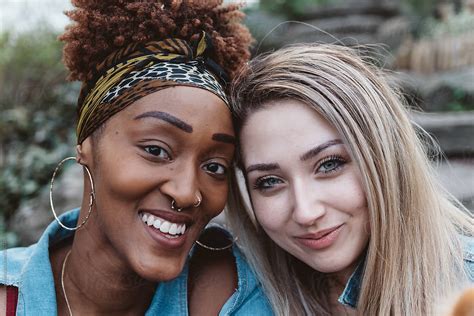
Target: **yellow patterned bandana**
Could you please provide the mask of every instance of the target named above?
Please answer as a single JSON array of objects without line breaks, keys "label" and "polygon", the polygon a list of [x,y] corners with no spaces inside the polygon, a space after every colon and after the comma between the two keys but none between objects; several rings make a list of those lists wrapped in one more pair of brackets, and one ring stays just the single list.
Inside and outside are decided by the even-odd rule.
[{"label": "yellow patterned bandana", "polygon": [[77,139],[79,145],[110,117],[141,98],[166,87],[181,85],[194,86],[208,90],[222,99],[227,106],[228,103],[224,89],[219,80],[224,84],[226,83],[226,76],[220,67],[210,59],[205,57],[205,53],[211,43],[209,37],[203,32],[197,41],[190,45],[185,41],[178,39],[168,39],[161,41],[149,42],[143,45],[135,44],[130,45],[114,53],[98,66],[97,70],[108,68],[105,72],[101,71],[102,75],[96,79],[92,80],[92,84],[83,86],[79,100],[79,118],[77,128]]}]

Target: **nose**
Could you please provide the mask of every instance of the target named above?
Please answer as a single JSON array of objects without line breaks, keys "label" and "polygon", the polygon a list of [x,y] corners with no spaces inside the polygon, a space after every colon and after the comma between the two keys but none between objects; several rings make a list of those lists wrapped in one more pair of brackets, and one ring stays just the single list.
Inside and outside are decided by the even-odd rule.
[{"label": "nose", "polygon": [[198,170],[193,163],[184,163],[177,166],[171,173],[170,171],[169,179],[163,183],[160,189],[163,194],[167,195],[170,199],[170,207],[177,210],[199,206],[202,200],[202,196],[199,187],[197,174]]},{"label": "nose", "polygon": [[292,191],[293,201],[293,206],[292,219],[298,224],[304,226],[310,226],[314,225],[316,221],[324,216],[327,210],[322,196],[322,192],[318,192],[318,188],[311,186],[310,180],[306,181],[300,179],[294,182]]}]

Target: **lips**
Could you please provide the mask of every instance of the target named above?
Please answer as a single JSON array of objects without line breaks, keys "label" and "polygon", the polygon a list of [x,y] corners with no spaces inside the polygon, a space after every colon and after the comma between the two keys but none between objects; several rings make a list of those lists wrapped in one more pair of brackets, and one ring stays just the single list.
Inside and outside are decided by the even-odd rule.
[{"label": "lips", "polygon": [[145,214],[143,213],[151,214],[155,216],[174,223],[183,223],[187,225],[187,226],[191,226],[194,222],[193,218],[190,214],[182,212],[183,213],[179,213],[172,211],[168,211],[157,209],[140,209],[139,212],[140,215]]},{"label": "lips", "polygon": [[168,234],[172,236],[181,235],[185,233],[186,227],[186,223],[174,223],[166,220],[162,218],[149,213],[145,212],[141,214],[142,221],[149,226],[153,226],[155,229],[159,230],[163,233]]},{"label": "lips", "polygon": [[158,210],[153,210],[147,209],[145,210],[140,210],[139,215],[140,219],[145,227],[145,229],[156,242],[158,247],[168,249],[181,248],[185,243],[189,227],[194,223],[192,217],[187,214],[177,214],[173,212]]},{"label": "lips", "polygon": [[318,231],[319,232],[304,235],[298,236],[298,238],[317,239],[319,239],[332,232],[342,226],[343,224],[335,226],[334,226],[331,228],[326,229]]},{"label": "lips", "polygon": [[332,245],[337,239],[342,228],[345,224],[340,224],[342,225],[335,226],[327,229],[321,230],[315,233],[302,235],[296,237],[297,241],[304,246],[311,249],[318,250],[326,248]]}]

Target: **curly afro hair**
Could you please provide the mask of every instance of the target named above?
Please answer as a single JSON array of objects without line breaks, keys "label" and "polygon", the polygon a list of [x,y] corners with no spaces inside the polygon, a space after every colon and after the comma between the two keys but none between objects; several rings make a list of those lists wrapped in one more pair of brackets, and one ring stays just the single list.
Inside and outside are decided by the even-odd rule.
[{"label": "curly afro hair", "polygon": [[240,5],[234,4],[223,6],[221,0],[99,0],[71,0],[76,9],[65,13],[74,23],[67,27],[65,33],[58,38],[65,43],[63,60],[70,72],[68,79],[86,82],[94,77],[95,66],[105,59],[111,53],[131,43],[141,43],[173,37],[189,41],[194,40],[198,37],[201,31],[205,31],[212,38],[213,48],[209,56],[219,64],[232,79],[238,70],[250,57],[249,47],[252,42],[252,38],[247,28],[240,23],[244,16],[240,10]]}]

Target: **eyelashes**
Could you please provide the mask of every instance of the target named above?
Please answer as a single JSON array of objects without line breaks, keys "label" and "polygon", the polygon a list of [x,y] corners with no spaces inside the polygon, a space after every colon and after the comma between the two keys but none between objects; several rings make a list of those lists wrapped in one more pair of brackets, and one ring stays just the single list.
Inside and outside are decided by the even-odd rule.
[{"label": "eyelashes", "polygon": [[330,156],[325,158],[320,161],[316,164],[316,172],[321,172],[325,174],[331,173],[336,171],[343,167],[347,162],[342,156],[336,155],[332,155]]},{"label": "eyelashes", "polygon": [[253,186],[254,189],[261,190],[266,190],[271,188],[281,183],[283,183],[283,180],[282,180],[277,177],[273,176],[266,176],[264,177],[258,178]]},{"label": "eyelashes", "polygon": [[142,146],[142,148],[149,156],[159,160],[166,161],[170,161],[173,159],[172,158],[170,154],[167,150],[160,146],[154,145],[145,145],[147,146]]},{"label": "eyelashes", "polygon": [[[346,163],[347,165],[347,160],[339,155],[333,155],[326,157],[316,163],[314,169],[314,174],[322,178],[331,176],[337,174],[337,172],[343,168]],[[262,192],[271,190],[276,189],[281,185],[285,183],[285,180],[278,176],[274,175],[266,175],[261,177],[257,178],[252,186],[254,190],[262,191]]]},{"label": "eyelashes", "polygon": [[[167,163],[173,161],[173,157],[170,152],[161,146],[155,145],[144,145],[140,146],[146,154],[146,158],[151,161],[159,163]],[[222,180],[226,179],[228,172],[228,167],[221,163],[214,161],[209,161],[201,166],[200,168],[210,175],[217,179]]]}]

